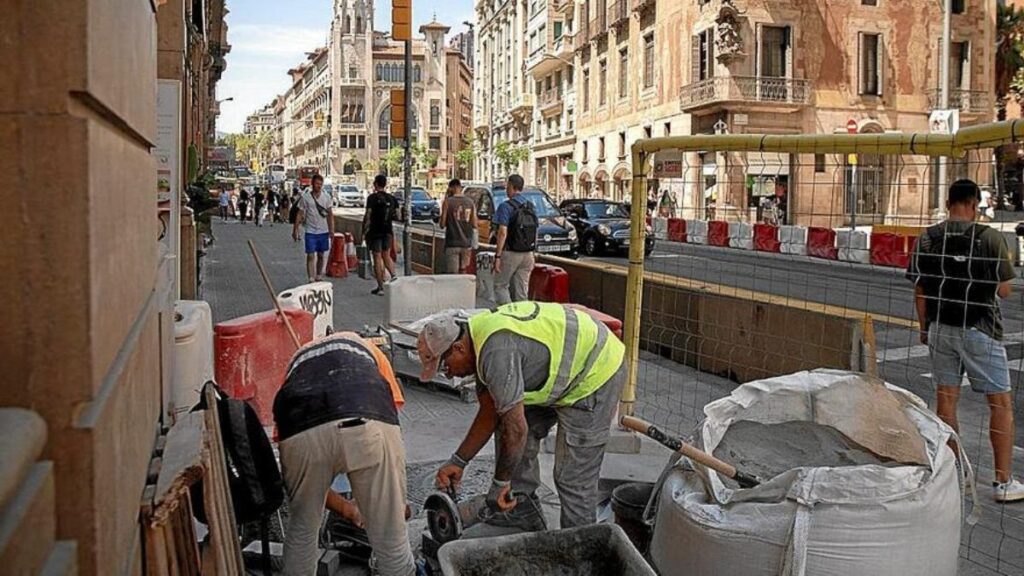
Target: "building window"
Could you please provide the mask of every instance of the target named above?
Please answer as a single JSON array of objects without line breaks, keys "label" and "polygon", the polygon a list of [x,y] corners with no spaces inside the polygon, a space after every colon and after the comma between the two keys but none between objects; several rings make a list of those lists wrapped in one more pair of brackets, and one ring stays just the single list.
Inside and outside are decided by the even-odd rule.
[{"label": "building window", "polygon": [[439,136],[431,136],[429,139],[429,148],[432,150],[441,150],[441,140]]},{"label": "building window", "polygon": [[430,106],[430,124],[431,130],[440,130],[440,104],[438,100],[432,100]]},{"label": "building window", "polygon": [[826,170],[826,158],[824,154],[814,154],[814,173],[824,173]]},{"label": "building window", "polygon": [[347,15],[346,15],[344,20],[343,33],[348,34],[351,32],[351,17]]},{"label": "building window", "polygon": [[349,69],[349,78],[352,79],[357,79],[357,67],[355,66],[350,66]]},{"label": "building window", "polygon": [[950,46],[950,71],[949,78],[951,90],[967,90],[970,86],[969,78],[970,74],[969,61],[970,51],[970,46],[968,42],[952,42]]},{"label": "building window", "polygon": [[563,35],[563,23],[560,21],[555,21],[553,25],[553,29],[554,39],[556,40],[560,39]]},{"label": "building window", "polygon": [[644,127],[644,138],[649,140],[652,136],[652,126],[649,125]]},{"label": "building window", "polygon": [[377,64],[375,70],[375,79],[378,81],[383,81],[383,65],[381,64]]},{"label": "building window", "polygon": [[624,100],[628,95],[629,62],[627,49],[622,49],[619,54],[619,98]]},{"label": "building window", "polygon": [[361,16],[357,16],[356,19],[356,33],[359,34],[363,34],[364,32],[363,20]]},{"label": "building window", "polygon": [[654,34],[652,33],[644,37],[644,53],[643,76],[643,82],[644,88],[651,88],[654,84],[654,61],[655,55]]},{"label": "building window", "polygon": [[715,76],[714,63],[714,30],[709,28],[692,37],[691,55],[692,61],[691,71],[691,82],[705,81]]},{"label": "building window", "polygon": [[859,57],[860,95],[882,96],[882,73],[881,50],[882,46],[880,34],[861,33]]},{"label": "building window", "polygon": [[582,146],[582,162],[588,162],[589,158],[589,147],[587,141],[583,141]]},{"label": "building window", "polygon": [[[414,82],[418,83],[421,82],[421,69],[419,65],[414,66],[413,78]],[[403,75],[403,82],[404,80],[404,73]]]},{"label": "building window", "polygon": [[582,88],[583,92],[582,96],[583,102],[583,111],[588,113],[590,106],[590,69],[583,69],[583,75]]},{"label": "building window", "polygon": [[664,124],[664,136],[669,137],[667,136],[671,136],[671,122],[667,122],[665,123]]},{"label": "building window", "polygon": [[599,78],[598,82],[599,84],[599,106],[603,106],[606,105],[607,99],[607,60],[601,60],[599,67]]},{"label": "building window", "polygon": [[626,132],[619,132],[619,158],[621,159],[626,157]]},{"label": "building window", "polygon": [[763,26],[761,30],[761,40],[759,48],[760,54],[760,77],[786,78],[790,76],[789,69],[789,47],[790,27]]},{"label": "building window", "polygon": [[952,13],[957,14],[963,14],[965,11],[966,0],[952,0],[951,5],[952,9]]},{"label": "building window", "polygon": [[861,0],[861,4],[867,6],[877,6],[877,0]]},{"label": "building window", "polygon": [[600,136],[598,143],[598,161],[602,162],[606,159],[605,152],[605,138]]}]

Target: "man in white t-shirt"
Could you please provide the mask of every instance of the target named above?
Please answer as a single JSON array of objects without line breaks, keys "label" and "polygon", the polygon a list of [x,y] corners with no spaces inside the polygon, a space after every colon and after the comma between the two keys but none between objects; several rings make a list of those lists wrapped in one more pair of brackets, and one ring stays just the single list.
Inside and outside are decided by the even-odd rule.
[{"label": "man in white t-shirt", "polygon": [[331,197],[322,191],[323,177],[318,174],[312,177],[311,188],[303,192],[299,199],[298,210],[293,227],[293,238],[297,243],[300,238],[299,228],[301,223],[305,236],[305,251],[307,259],[307,271],[309,282],[322,281],[325,272],[330,244],[335,228],[332,210],[333,203]]}]

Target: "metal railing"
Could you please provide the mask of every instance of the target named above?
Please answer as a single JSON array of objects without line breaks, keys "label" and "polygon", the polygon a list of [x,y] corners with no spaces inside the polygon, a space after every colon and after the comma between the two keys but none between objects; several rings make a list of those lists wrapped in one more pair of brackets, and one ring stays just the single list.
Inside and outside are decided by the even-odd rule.
[{"label": "metal railing", "polygon": [[806,105],[810,103],[811,87],[809,80],[802,79],[771,77],[723,76],[711,78],[683,86],[680,95],[680,104],[683,111],[719,102],[730,101]]},{"label": "metal railing", "polygon": [[[971,90],[955,89],[950,91],[949,96],[949,107],[953,109],[957,109],[964,113],[977,114],[985,114],[993,112],[993,104],[988,92],[980,90]],[[934,110],[939,108],[939,90],[933,89],[927,92],[929,109]]]},{"label": "metal railing", "polygon": [[562,91],[554,89],[542,92],[539,101],[541,107],[546,108],[550,106],[562,103]]}]

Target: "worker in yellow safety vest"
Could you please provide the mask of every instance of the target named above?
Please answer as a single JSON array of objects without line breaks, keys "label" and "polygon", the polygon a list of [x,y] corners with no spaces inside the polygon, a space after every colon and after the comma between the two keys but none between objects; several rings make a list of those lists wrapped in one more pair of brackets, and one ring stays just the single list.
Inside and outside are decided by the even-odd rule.
[{"label": "worker in yellow safety vest", "polygon": [[462,444],[436,474],[438,488],[459,487],[465,466],[496,433],[497,461],[487,501],[515,526],[516,504],[529,500],[531,510],[540,511],[535,492],[540,485],[540,471],[537,457],[541,441],[557,422],[554,480],[561,504],[561,528],[595,523],[600,470],[618,400],[626,378],[623,343],[602,324],[583,311],[553,303],[517,302],[465,319],[445,314],[427,320],[418,339],[418,353],[423,366],[422,381],[431,381],[442,365],[448,377],[476,376],[479,410]]}]

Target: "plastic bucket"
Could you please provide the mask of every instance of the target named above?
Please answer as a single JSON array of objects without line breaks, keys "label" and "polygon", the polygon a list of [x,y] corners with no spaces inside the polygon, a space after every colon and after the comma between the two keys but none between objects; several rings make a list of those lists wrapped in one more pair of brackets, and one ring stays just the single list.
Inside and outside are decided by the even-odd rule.
[{"label": "plastic bucket", "polygon": [[629,539],[641,554],[646,554],[649,548],[651,537],[651,529],[643,520],[644,512],[654,488],[654,484],[645,482],[633,482],[620,485],[613,490],[611,498],[611,506],[616,523],[623,529]]}]

